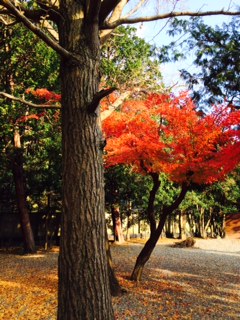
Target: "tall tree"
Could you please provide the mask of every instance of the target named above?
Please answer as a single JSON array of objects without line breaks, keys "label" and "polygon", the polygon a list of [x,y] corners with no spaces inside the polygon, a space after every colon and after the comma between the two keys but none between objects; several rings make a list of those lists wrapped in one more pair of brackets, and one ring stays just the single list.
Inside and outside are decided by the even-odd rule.
[{"label": "tall tree", "polygon": [[[231,112],[231,108],[224,106],[216,107],[213,113],[205,117],[201,117],[193,103],[185,94],[175,97],[154,94],[149,96],[145,101],[129,101],[123,105],[121,112],[117,112],[104,121],[104,128],[107,137],[106,162],[108,166],[123,164],[131,165],[139,172],[150,175],[153,180],[153,188],[149,195],[148,217],[151,229],[150,237],[137,259],[135,267],[131,276],[133,280],[140,280],[145,263],[149,260],[151,254],[160,236],[167,218],[171,213],[179,207],[187,192],[194,185],[200,185],[211,184],[216,181],[223,179],[227,173],[234,169],[240,161],[239,151],[240,145],[239,141],[240,131],[235,128],[240,119],[240,111]],[[172,203],[163,207],[158,225],[155,218],[154,205],[155,196],[160,184],[159,175],[162,171],[168,175],[170,180],[178,183],[181,187],[180,193]]]},{"label": "tall tree", "polygon": [[[0,79],[0,90],[2,94],[6,96],[16,94],[23,91],[26,87],[38,84],[39,85],[43,84],[42,80],[45,79],[45,84],[56,87],[56,78],[57,57],[54,51],[49,48],[33,34],[24,27],[14,25],[8,26],[1,24],[0,29],[1,38],[0,57],[1,64],[0,68],[1,72]],[[24,114],[28,114],[27,108],[22,109],[20,103],[4,99],[2,109],[6,111],[0,113],[1,121],[5,122],[5,132],[3,133],[5,144],[1,144],[1,150],[4,151],[2,157],[8,155],[8,161],[12,163],[8,166],[11,168],[16,191],[15,198],[19,213],[21,227],[23,235],[24,251],[28,253],[35,251],[35,243],[31,226],[29,214],[29,208],[26,198],[27,197],[26,176],[24,171],[25,149],[25,143],[24,138],[26,132],[24,123],[18,121]],[[46,68],[41,71],[40,64],[41,59],[46,63]]]},{"label": "tall tree", "polygon": [[[63,208],[59,265],[59,296],[58,319],[102,319],[106,320],[114,318],[111,302],[107,272],[105,243],[104,198],[102,154],[102,137],[98,115],[98,105],[101,98],[108,94],[109,90],[99,91],[100,71],[100,37],[105,40],[114,28],[122,24],[150,21],[180,16],[219,14],[230,14],[235,15],[239,13],[221,10],[213,12],[176,12],[170,9],[168,13],[155,15],[147,18],[134,18],[130,17],[147,1],[139,1],[128,17],[122,16],[124,9],[130,1],[124,0],[82,0],[77,2],[70,0],[36,2],[0,0],[1,12],[1,22],[6,23],[5,16],[15,17],[17,21],[22,23],[55,50],[61,57],[62,122],[63,144]],[[59,27],[59,44],[57,40],[55,24]]]}]

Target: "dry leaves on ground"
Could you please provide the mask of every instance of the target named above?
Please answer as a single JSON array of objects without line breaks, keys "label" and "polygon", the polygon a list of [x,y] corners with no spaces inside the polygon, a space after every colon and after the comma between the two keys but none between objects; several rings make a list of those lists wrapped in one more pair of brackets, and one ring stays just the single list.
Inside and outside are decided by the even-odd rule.
[{"label": "dry leaves on ground", "polygon": [[[129,276],[132,270],[137,255],[142,247],[141,243],[129,243],[112,247],[112,253],[117,275],[122,286],[126,289],[127,293],[120,297],[113,298],[114,311],[117,320],[160,320],[165,319],[169,320],[184,319],[203,320],[214,319],[219,320],[240,319],[240,247],[238,252],[232,252],[196,249],[192,248],[188,249],[171,247],[169,242],[163,242],[158,245],[144,271],[142,283],[137,284],[129,280]],[[47,253],[40,252],[36,255],[30,255],[24,256],[0,252],[0,320],[55,320],[57,304],[57,264],[58,254],[57,249]]]},{"label": "dry leaves on ground", "polygon": [[24,255],[0,253],[0,267],[1,271],[0,278],[0,319],[5,320],[41,320],[51,320],[56,319],[57,295],[57,266],[58,252],[44,253],[41,252],[35,255]]},{"label": "dry leaves on ground", "polygon": [[[122,284],[128,291],[128,295],[118,298],[114,298],[116,319],[164,320],[162,319],[172,320],[177,319],[202,320],[215,319],[217,320],[240,319],[240,241],[238,242],[239,250],[234,252],[227,252],[227,248],[222,248],[223,251],[209,250],[203,250],[195,248],[178,248],[172,246],[172,241],[163,241],[156,247],[152,256],[144,271],[143,280],[140,284],[136,284],[128,280],[129,273],[125,270],[131,270],[134,264],[136,256],[143,246],[138,244],[133,245],[115,246],[112,251],[114,261],[119,260],[116,267],[118,278]],[[221,246],[224,242],[220,241]]]}]

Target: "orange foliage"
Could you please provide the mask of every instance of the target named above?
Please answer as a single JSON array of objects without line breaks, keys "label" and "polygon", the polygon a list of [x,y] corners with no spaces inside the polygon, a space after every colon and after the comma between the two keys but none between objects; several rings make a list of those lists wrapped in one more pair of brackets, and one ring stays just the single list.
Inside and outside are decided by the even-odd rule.
[{"label": "orange foliage", "polygon": [[36,119],[34,120],[39,120],[41,118],[45,116],[45,112],[41,112],[43,113],[35,114],[34,114],[23,116],[18,119],[17,120],[16,122],[18,123],[25,122],[29,120]]},{"label": "orange foliage", "polygon": [[33,95],[36,99],[47,101],[49,103],[53,103],[60,102],[61,100],[61,94],[57,94],[48,90],[44,88],[33,90],[35,89],[30,88],[26,90],[26,93],[29,94]]},{"label": "orange foliage", "polygon": [[110,105],[112,104],[117,100],[118,96],[117,92],[114,91],[114,92],[105,97],[101,100],[101,111],[103,111],[108,110]]},{"label": "orange foliage", "polygon": [[164,172],[168,174],[171,180],[180,183],[187,182],[201,184],[212,183],[223,178],[240,162],[240,134],[236,127],[240,122],[240,112],[225,106],[216,106],[212,114],[203,117],[197,110],[193,102],[185,92],[178,97],[173,97],[169,95],[162,95],[152,94],[144,101],[129,101],[125,103],[120,111],[114,113],[104,121],[103,126],[107,139],[106,155],[105,160],[107,166],[113,166],[119,164],[133,165],[136,170],[143,173],[152,172]]}]

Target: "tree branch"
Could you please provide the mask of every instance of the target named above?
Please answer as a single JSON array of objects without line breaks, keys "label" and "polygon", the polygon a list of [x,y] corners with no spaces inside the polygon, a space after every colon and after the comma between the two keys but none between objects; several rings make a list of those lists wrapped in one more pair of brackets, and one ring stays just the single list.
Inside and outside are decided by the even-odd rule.
[{"label": "tree branch", "polygon": [[7,9],[8,9],[11,14],[12,14],[29,29],[35,34],[49,46],[62,56],[68,59],[72,58],[76,60],[77,60],[77,57],[76,57],[68,51],[66,50],[62,47],[56,42],[47,36],[40,28],[35,25],[26,17],[22,14],[20,10],[19,10],[8,0],[0,0],[0,5],[1,5]]},{"label": "tree branch", "polygon": [[180,193],[173,203],[170,205],[165,207],[164,210],[165,211],[169,213],[167,214],[171,213],[176,209],[177,209],[185,197],[187,192],[188,192],[189,188],[188,184],[184,183],[183,182]]},{"label": "tree branch", "polygon": [[200,16],[221,15],[226,15],[233,16],[240,15],[240,11],[232,11],[218,10],[220,11],[215,11],[195,12],[172,12],[160,15],[151,16],[147,17],[129,18],[118,19],[118,20],[110,22],[106,22],[102,25],[101,29],[113,29],[123,24],[133,24],[141,22],[148,22],[170,18],[176,17],[193,16]]},{"label": "tree branch", "polygon": [[17,22],[14,20],[16,19],[12,20],[11,21],[11,22],[6,21],[4,18],[5,17],[0,16],[0,22],[1,22],[6,26],[8,27],[11,26],[15,25]]},{"label": "tree branch", "polygon": [[90,114],[95,112],[99,104],[101,99],[102,99],[117,89],[116,87],[112,87],[114,88],[104,89],[96,93],[93,98],[91,102],[88,106],[87,109],[88,109],[88,113],[90,113]]},{"label": "tree branch", "polygon": [[111,115],[115,110],[121,106],[125,99],[126,99],[130,96],[131,92],[132,91],[126,91],[120,95],[121,96],[117,98],[116,101],[111,104],[110,105],[108,109],[108,110],[101,111],[100,115],[101,121],[103,121]]},{"label": "tree branch", "polygon": [[121,1],[122,0],[103,0],[101,4],[101,6],[99,16],[99,24],[101,25],[107,17],[115,8]]},{"label": "tree branch", "polygon": [[90,21],[95,21],[99,19],[99,14],[101,5],[101,1],[90,1],[88,0],[86,7],[87,5],[86,11],[87,19]]},{"label": "tree branch", "polygon": [[14,96],[4,92],[0,92],[0,96],[2,96],[6,98],[11,100],[20,102],[20,103],[24,104],[33,108],[37,108],[52,109],[61,109],[61,106],[56,104],[55,105],[51,104],[36,104]]},{"label": "tree branch", "polygon": [[[117,3],[119,4],[115,4],[115,6],[111,15],[109,19],[108,18],[108,23],[111,23],[119,20],[124,9],[129,0],[122,0]],[[109,37],[112,31],[111,27],[110,29],[108,29],[102,30],[101,34],[100,35],[101,43],[104,43]],[[99,24],[101,30],[101,23]],[[118,2],[116,1],[112,1],[116,3]],[[101,19],[100,17],[99,21],[101,22]],[[102,23],[104,23],[104,20],[102,20]],[[111,12],[110,10],[109,14]],[[106,1],[108,0],[104,0]]]},{"label": "tree branch", "polygon": [[57,41],[59,40],[59,35],[58,33],[49,22],[48,20],[43,20],[42,22],[41,20],[42,27],[48,32],[51,37],[53,37],[54,40]]},{"label": "tree branch", "polygon": [[139,0],[139,1],[131,11],[127,13],[128,14],[123,17],[125,19],[131,16],[137,12],[144,4],[146,1],[147,0]]}]

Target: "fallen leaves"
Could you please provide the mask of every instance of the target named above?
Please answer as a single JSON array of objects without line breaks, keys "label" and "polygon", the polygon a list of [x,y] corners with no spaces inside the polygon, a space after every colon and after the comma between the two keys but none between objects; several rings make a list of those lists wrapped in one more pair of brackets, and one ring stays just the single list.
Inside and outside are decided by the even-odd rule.
[{"label": "fallen leaves", "polygon": [[[163,239],[154,251],[152,256],[145,268],[142,282],[138,283],[128,280],[137,256],[143,244],[138,242],[115,246],[111,248],[116,271],[120,284],[127,292],[120,297],[113,297],[113,303],[116,320],[183,320],[202,319],[235,320],[239,318],[240,312],[239,298],[240,294],[240,252],[230,253],[218,252],[195,249],[187,249],[170,247],[173,242]],[[57,269],[58,249],[48,253],[41,252],[36,255],[21,256],[16,254],[6,254],[0,251],[0,320],[56,320],[57,306]]]},{"label": "fallen leaves", "polygon": [[51,320],[56,319],[57,295],[57,253],[48,253],[50,254],[32,255],[24,256],[9,254],[0,254],[0,263],[2,272],[0,278],[0,319],[5,320],[33,320],[37,319],[46,320]]},{"label": "fallen leaves", "polygon": [[[114,306],[117,319],[175,320],[180,319],[203,319],[234,320],[239,318],[240,312],[239,300],[240,290],[240,245],[238,253],[217,252],[195,249],[174,248],[169,240],[161,240],[163,245],[158,245],[154,251],[152,256],[145,268],[143,275],[143,281],[137,285],[129,280],[127,270],[131,271],[133,267],[136,257],[142,248],[142,244],[134,244],[122,246],[117,246],[112,248],[113,261],[117,261],[116,265],[117,275],[122,286],[127,289],[128,293],[126,296],[114,298]],[[132,315],[128,316],[131,309]]]}]

